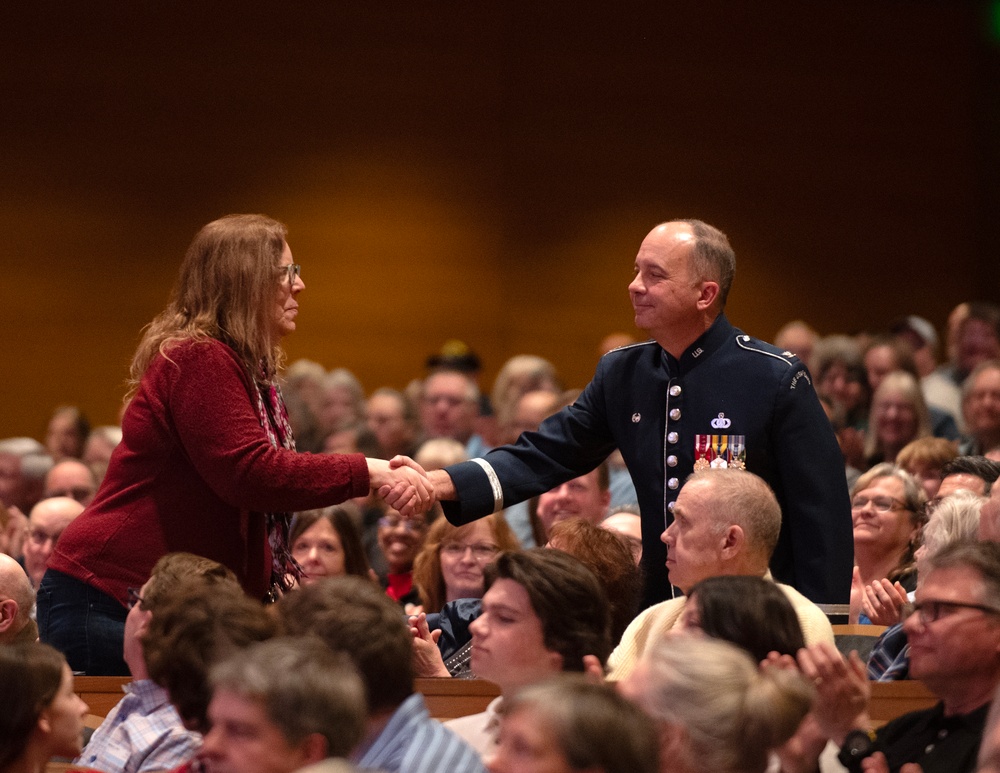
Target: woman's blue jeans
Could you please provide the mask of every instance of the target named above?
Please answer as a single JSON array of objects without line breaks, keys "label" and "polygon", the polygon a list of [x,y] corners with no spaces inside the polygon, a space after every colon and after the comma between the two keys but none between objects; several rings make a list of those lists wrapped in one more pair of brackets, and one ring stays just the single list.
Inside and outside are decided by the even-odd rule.
[{"label": "woman's blue jeans", "polygon": [[128,610],[114,598],[68,575],[50,569],[45,573],[37,593],[37,621],[41,640],[64,653],[73,673],[89,675],[112,675],[129,676],[129,670],[123,658],[124,625]]}]

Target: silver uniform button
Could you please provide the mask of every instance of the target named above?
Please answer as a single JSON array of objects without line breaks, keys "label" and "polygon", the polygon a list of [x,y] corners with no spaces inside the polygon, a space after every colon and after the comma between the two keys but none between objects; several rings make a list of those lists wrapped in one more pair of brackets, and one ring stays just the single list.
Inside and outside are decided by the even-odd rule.
[{"label": "silver uniform button", "polygon": [[678,459],[676,455],[669,455],[666,461],[668,466],[672,467],[676,467],[678,463]]},{"label": "silver uniform button", "polygon": [[675,507],[675,501],[670,501],[667,506],[669,511],[673,511]]},{"label": "silver uniform button", "polygon": [[669,388],[669,392],[670,396],[675,397],[679,396],[682,391],[682,387],[679,385],[674,385]]},{"label": "silver uniform button", "polygon": [[680,419],[681,413],[680,409],[675,408],[675,409],[670,410],[669,414],[669,418],[675,421]]},{"label": "silver uniform button", "polygon": [[678,433],[674,431],[668,433],[667,438],[668,442],[672,444],[677,443],[679,439]]},{"label": "silver uniform button", "polygon": [[679,478],[670,478],[668,481],[668,488],[675,490],[679,487]]}]

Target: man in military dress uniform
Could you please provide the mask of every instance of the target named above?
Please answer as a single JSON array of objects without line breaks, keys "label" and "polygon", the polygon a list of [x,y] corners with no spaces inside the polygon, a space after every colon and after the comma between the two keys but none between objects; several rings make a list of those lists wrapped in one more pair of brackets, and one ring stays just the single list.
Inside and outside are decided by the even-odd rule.
[{"label": "man in military dress uniform", "polygon": [[516,444],[496,449],[482,457],[430,474],[449,521],[460,525],[538,494],[594,468],[619,447],[636,487],[643,521],[643,563],[648,604],[671,596],[660,535],[670,523],[678,491],[691,471],[711,466],[745,468],[764,478],[776,493],[783,512],[782,532],[772,560],[772,574],[816,602],[847,602],[853,558],[852,524],[843,462],[833,431],[818,401],[807,368],[791,354],[747,336],[730,324],[722,312],[735,270],[735,256],[724,233],[695,219],[660,224],[645,238],[635,260],[635,276],[629,287],[637,326],[649,332],[654,340],[613,350],[600,360],[594,377],[576,402],[543,422],[538,431],[524,433]]}]

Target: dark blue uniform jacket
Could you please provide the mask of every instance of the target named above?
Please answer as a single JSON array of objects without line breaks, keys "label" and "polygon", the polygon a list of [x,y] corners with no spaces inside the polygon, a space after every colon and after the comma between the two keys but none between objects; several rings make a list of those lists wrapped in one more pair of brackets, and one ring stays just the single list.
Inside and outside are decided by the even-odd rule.
[{"label": "dark blue uniform jacket", "polygon": [[661,534],[672,519],[671,511],[680,486],[695,467],[696,457],[739,464],[767,480],[777,495],[783,514],[781,534],[771,562],[773,575],[816,602],[847,603],[853,562],[853,535],[844,464],[835,436],[818,400],[807,368],[794,356],[744,334],[722,316],[677,360],[653,341],[616,349],[600,359],[594,378],[575,403],[545,421],[537,432],[524,433],[516,444],[495,449],[482,458],[446,468],[458,492],[458,502],[442,502],[448,520],[459,525],[541,493],[593,469],[618,446],[636,487],[643,521],[643,565],[647,582],[646,603],[653,603],[670,596]]}]

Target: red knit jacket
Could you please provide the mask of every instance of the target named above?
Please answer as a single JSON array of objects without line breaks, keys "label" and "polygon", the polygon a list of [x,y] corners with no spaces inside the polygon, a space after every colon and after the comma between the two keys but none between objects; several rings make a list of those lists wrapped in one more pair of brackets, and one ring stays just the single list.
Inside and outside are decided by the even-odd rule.
[{"label": "red knit jacket", "polygon": [[271,446],[257,417],[255,386],[233,351],[226,344],[214,340],[180,343],[152,360],[123,418],[123,440],[113,454],[103,483],[93,503],[64,530],[48,566],[82,581],[126,603],[128,587],[139,587],[147,580],[156,561],[167,552],[186,551],[213,559],[232,569],[249,595],[262,599],[270,585],[270,554],[262,512],[303,510],[326,506],[369,493],[369,478],[364,455],[301,454]]}]

